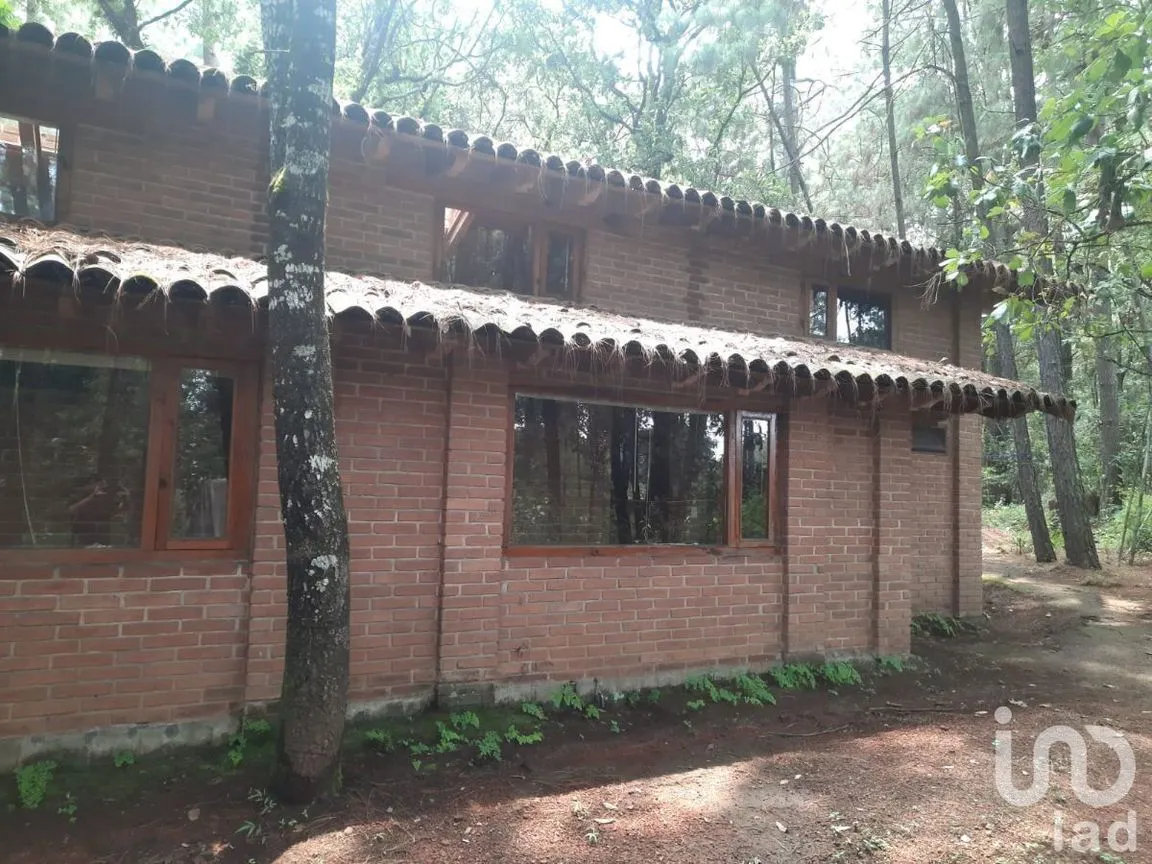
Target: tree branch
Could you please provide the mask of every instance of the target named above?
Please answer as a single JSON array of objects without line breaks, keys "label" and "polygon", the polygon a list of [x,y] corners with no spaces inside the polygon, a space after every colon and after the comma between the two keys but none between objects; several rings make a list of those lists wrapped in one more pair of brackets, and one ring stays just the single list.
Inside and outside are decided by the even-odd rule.
[{"label": "tree branch", "polygon": [[138,25],[137,30],[138,32],[151,25],[157,23],[178,13],[189,6],[197,0],[183,0],[174,7],[149,19]]}]

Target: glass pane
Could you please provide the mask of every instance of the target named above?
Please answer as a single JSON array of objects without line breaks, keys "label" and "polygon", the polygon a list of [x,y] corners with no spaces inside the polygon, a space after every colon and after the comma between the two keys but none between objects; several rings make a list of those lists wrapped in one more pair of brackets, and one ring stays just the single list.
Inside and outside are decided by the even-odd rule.
[{"label": "glass pane", "polygon": [[465,211],[446,210],[445,220],[446,242],[443,280],[453,283],[504,290],[529,295],[533,294],[533,259],[531,229],[526,226],[501,226],[485,224]]},{"label": "glass pane", "polygon": [[724,432],[723,414],[663,411],[536,397],[516,396],[512,543],[523,545],[714,544],[722,539]]},{"label": "glass pane", "polygon": [[55,128],[0,115],[0,213],[8,216],[33,218],[45,222],[53,222],[58,162],[58,132]]},{"label": "glass pane", "polygon": [[745,539],[769,539],[770,475],[770,464],[773,430],[772,418],[741,415],[741,463],[742,469],[741,482],[741,536]]},{"label": "glass pane", "polygon": [[812,296],[810,310],[810,335],[824,338],[827,334],[827,290],[820,288],[812,289]]},{"label": "glass pane", "polygon": [[140,545],[149,411],[149,374],[147,362],[134,359],[0,348],[0,548],[136,547]]},{"label": "glass pane", "polygon": [[221,538],[227,536],[229,466],[234,396],[234,380],[213,370],[186,369],[181,372],[180,389],[181,399],[178,418],[172,505],[171,537],[181,539]]},{"label": "glass pane", "polygon": [[546,267],[546,274],[544,292],[546,296],[562,299],[570,299],[573,295],[573,240],[569,235],[549,231]]},{"label": "glass pane", "polygon": [[881,300],[850,294],[846,298],[842,291],[838,297],[837,341],[846,343],[886,349],[890,348],[888,325],[888,305]]}]

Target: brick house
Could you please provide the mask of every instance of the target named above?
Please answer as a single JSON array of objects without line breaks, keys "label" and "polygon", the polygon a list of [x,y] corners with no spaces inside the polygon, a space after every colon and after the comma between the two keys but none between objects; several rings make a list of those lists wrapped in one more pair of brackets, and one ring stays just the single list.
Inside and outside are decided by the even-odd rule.
[{"label": "brick house", "polygon": [[[910,617],[921,611],[969,615],[980,608],[980,420],[1039,409],[1070,418],[1075,405],[980,373],[980,310],[1014,278],[1003,267],[974,270],[963,293],[933,287],[938,254],[887,237],[556,157],[349,104],[334,113],[328,252],[338,435],[351,532],[353,567],[352,701],[357,711],[417,705],[434,698],[510,698],[569,681],[615,689],[676,680],[697,669],[764,668],[785,658],[907,653]],[[278,697],[283,634],[284,580],[263,311],[267,115],[255,81],[28,25],[0,40],[0,466],[0,764],[54,747],[138,748],[218,737],[243,709]]]}]

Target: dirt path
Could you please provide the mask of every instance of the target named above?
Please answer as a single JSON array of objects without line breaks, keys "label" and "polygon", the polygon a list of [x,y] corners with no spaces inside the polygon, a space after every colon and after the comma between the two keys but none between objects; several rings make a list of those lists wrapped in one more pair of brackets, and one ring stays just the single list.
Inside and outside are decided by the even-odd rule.
[{"label": "dirt path", "polygon": [[[455,766],[415,775],[406,760],[366,755],[348,767],[348,794],[333,808],[316,808],[306,816],[278,807],[261,816],[242,778],[195,790],[176,785],[135,806],[83,804],[74,826],[54,814],[0,816],[0,859],[15,862],[80,862],[348,864],[367,862],[443,862],[573,864],[580,862],[840,862],[1036,864],[1078,861],[1152,863],[1152,570],[1120,567],[1086,585],[1066,567],[1036,568],[1017,558],[989,557],[986,562],[986,620],[980,633],[944,642],[918,641],[914,648],[925,664],[918,672],[876,677],[867,687],[828,693],[786,693],[770,708],[712,706],[697,713],[670,706],[629,714],[618,736],[602,725],[576,720],[538,746],[521,748],[495,767]],[[1047,725],[1105,724],[1121,731],[1136,752],[1138,772],[1134,790],[1117,805],[1097,811],[1078,802],[1070,787],[1067,750],[1052,751],[1053,785],[1041,803],[1022,809],[1007,804],[994,788],[996,710],[1011,706],[1016,785],[1030,783],[1031,739]],[[1065,836],[1079,819],[1094,819],[1106,827],[1132,809],[1138,816],[1138,849],[1104,857],[1053,849],[1054,819],[1062,813]],[[1089,755],[1093,786],[1107,787],[1116,774],[1116,759],[1104,745],[1091,744]]]}]

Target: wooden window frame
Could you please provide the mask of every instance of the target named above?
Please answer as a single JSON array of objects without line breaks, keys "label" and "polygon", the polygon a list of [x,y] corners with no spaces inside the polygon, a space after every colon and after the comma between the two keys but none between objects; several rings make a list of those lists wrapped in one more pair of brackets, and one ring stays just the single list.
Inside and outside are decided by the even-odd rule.
[{"label": "wooden window frame", "polygon": [[[509,389],[507,418],[504,527],[502,537],[502,552],[505,557],[623,556],[636,555],[663,556],[712,555],[720,551],[738,552],[745,549],[779,553],[782,547],[782,501],[783,413],[749,409],[738,405],[731,399],[692,402],[666,394],[645,395],[634,400],[608,397],[587,387],[545,388],[513,384]],[[513,545],[512,540],[515,427],[515,402],[517,396],[570,401],[592,401],[617,407],[701,413],[723,414],[725,426],[725,445],[721,510],[723,514],[723,540],[716,544],[685,544]],[[745,416],[756,418],[772,418],[772,436],[770,444],[768,488],[768,537],[744,539],[741,534],[740,514],[742,486],[742,449],[739,445],[739,422]]]},{"label": "wooden window frame", "polygon": [[[837,337],[838,315],[838,303],[841,298],[882,306],[885,312],[885,337],[888,348],[876,350],[892,350],[893,335],[892,308],[891,295],[883,292],[872,292],[864,288],[820,282],[806,283],[803,307],[803,331],[808,337],[860,347],[872,346],[856,346],[851,343],[840,343]],[[813,296],[816,291],[824,291],[826,295],[825,332],[823,336],[811,333],[811,317]]]},{"label": "wooden window frame", "polygon": [[[22,127],[31,126],[36,136],[40,136],[40,127],[49,127],[56,132],[56,149],[55,153],[56,171],[55,183],[52,190],[52,219],[35,218],[30,215],[4,214],[0,213],[0,219],[27,219],[32,218],[44,225],[56,225],[64,221],[66,214],[63,209],[68,196],[67,191],[70,187],[70,173],[72,137],[69,129],[56,123],[32,118],[27,116],[0,112],[0,119],[11,121],[17,125],[21,139],[25,135]],[[38,176],[38,183],[48,178],[47,162],[40,160],[44,166],[42,176]],[[0,147],[8,146],[0,141]]]},{"label": "wooden window frame", "polygon": [[[451,209],[465,212],[470,215],[459,232],[462,238],[477,220],[483,225],[501,229],[505,226],[529,229],[532,240],[532,294],[517,294],[561,302],[578,302],[582,294],[585,259],[585,234],[582,229],[545,220],[525,217],[492,209],[473,208],[437,202],[434,212],[436,229],[434,248],[434,280],[441,281],[448,256],[445,234],[445,209]],[[569,297],[562,298],[549,295],[544,291],[547,272],[548,240],[550,233],[563,234],[571,239],[571,291]],[[480,286],[471,286],[484,290],[498,290]]]},{"label": "wooden window frame", "polygon": [[[90,549],[69,547],[0,549],[0,563],[121,563],[148,560],[185,560],[189,558],[231,559],[250,554],[252,532],[259,431],[259,376],[255,364],[195,357],[141,353],[126,354],[149,362],[149,408],[140,543],[135,546]],[[229,459],[227,530],[223,538],[172,538],[170,525],[176,452],[180,375],[184,369],[201,369],[219,373],[234,379],[233,412]],[[77,353],[98,354],[81,348]]]}]

